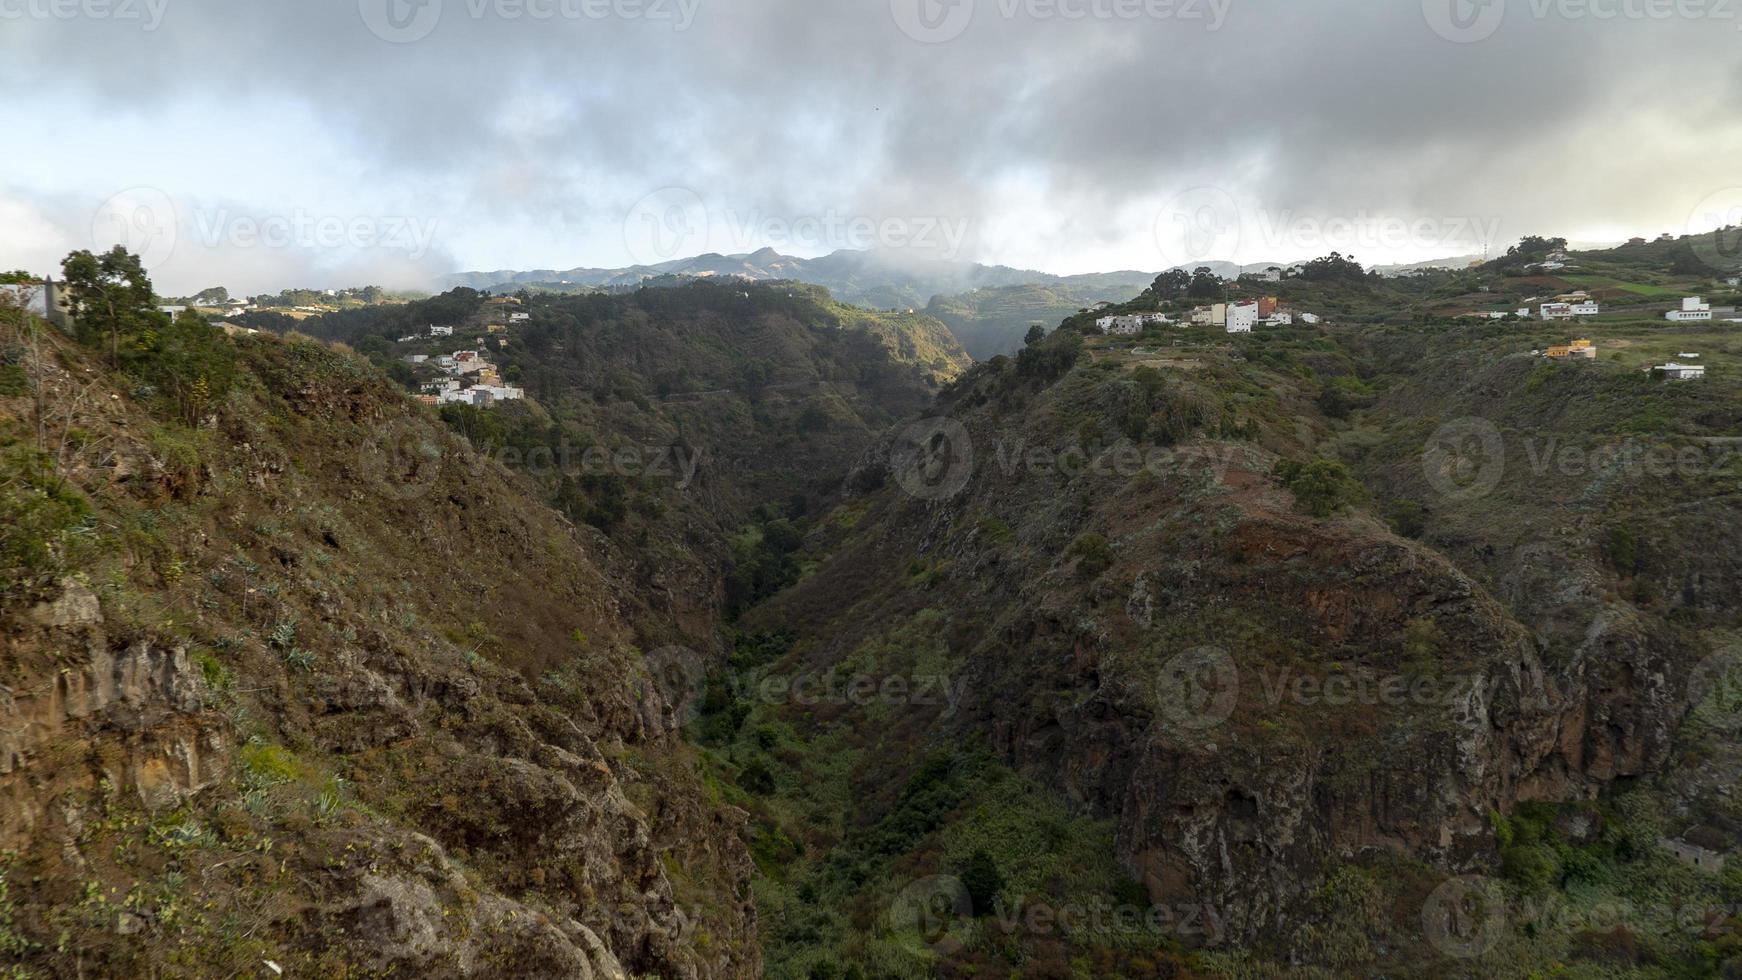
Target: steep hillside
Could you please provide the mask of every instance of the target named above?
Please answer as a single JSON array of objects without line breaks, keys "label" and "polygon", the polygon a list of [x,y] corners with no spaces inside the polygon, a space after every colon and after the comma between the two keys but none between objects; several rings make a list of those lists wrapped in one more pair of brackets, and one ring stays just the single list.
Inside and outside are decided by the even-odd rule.
[{"label": "steep hillside", "polygon": [[[979,367],[939,400],[938,420],[909,430],[869,456],[801,555],[815,570],[750,616],[733,675],[720,680],[698,729],[755,816],[764,928],[773,975],[800,976],[826,962],[868,964],[867,975],[969,975],[1019,964],[1093,964],[1093,975],[1263,975],[1259,963],[1291,963],[1316,975],[1520,975],[1570,957],[1685,966],[1734,957],[1736,936],[1719,914],[1711,937],[1675,925],[1673,910],[1723,908],[1737,880],[1683,869],[1658,842],[1690,832],[1735,844],[1737,828],[1711,778],[1683,789],[1690,756],[1733,772],[1723,745],[1738,721],[1707,696],[1742,677],[1722,654],[1738,613],[1729,537],[1741,525],[1731,471],[1643,485],[1604,476],[1558,491],[1526,466],[1507,466],[1486,504],[1424,502],[1418,489],[1466,478],[1433,439],[1440,425],[1463,412],[1532,420],[1546,432],[1611,434],[1577,408],[1591,400],[1667,439],[1736,431],[1736,384],[1677,388],[1607,365],[1589,392],[1532,377],[1530,365],[1486,367],[1479,334],[1439,333],[1414,348],[1386,336],[1284,329],[1239,339],[1175,332],[1183,346],[1147,354],[1062,331],[1018,358]],[[1634,952],[1617,952],[1589,933],[1585,917],[1606,902],[1633,910],[1613,925]],[[1644,490],[1666,515],[1620,536],[1609,523],[1641,507]],[[1500,928],[1445,906],[1462,874],[1481,884],[1453,898],[1499,915]],[[1629,576],[1657,580],[1644,589],[1596,565],[1630,539]],[[1118,929],[1085,924],[1082,907],[1127,910]],[[1655,547],[1658,535],[1719,541],[1709,552]],[[942,913],[907,914],[913,888],[944,902]],[[1585,506],[1609,518],[1573,520]]]},{"label": "steep hillside", "polygon": [[711,802],[641,657],[674,633],[625,586],[609,539],[559,518],[503,467],[479,458],[360,359],[298,339],[187,337],[203,353],[191,425],[178,419],[160,382],[178,371],[161,339],[140,334],[121,374],[83,347],[41,329],[4,338],[9,377],[0,406],[4,687],[0,689],[0,958],[33,976],[264,975],[749,976],[759,971],[746,856],[730,813]]}]

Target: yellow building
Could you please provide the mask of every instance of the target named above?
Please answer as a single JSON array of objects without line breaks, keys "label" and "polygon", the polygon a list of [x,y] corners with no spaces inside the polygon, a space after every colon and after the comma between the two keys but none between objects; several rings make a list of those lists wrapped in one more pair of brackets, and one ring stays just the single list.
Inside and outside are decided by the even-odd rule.
[{"label": "yellow building", "polygon": [[1587,339],[1575,339],[1569,345],[1551,347],[1545,352],[1545,356],[1552,359],[1565,359],[1572,358],[1595,359],[1598,353],[1591,340]]}]

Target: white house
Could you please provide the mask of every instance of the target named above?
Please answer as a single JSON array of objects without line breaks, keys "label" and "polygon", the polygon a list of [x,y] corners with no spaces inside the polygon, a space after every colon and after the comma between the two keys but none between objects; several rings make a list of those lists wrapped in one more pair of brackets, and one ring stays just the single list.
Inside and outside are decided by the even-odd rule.
[{"label": "white house", "polygon": [[1108,333],[1115,324],[1119,317],[1107,316],[1096,319],[1096,325],[1103,334]]},{"label": "white house", "polygon": [[1298,316],[1304,324],[1312,325],[1316,325],[1323,321],[1319,315],[1308,313],[1303,313]]},{"label": "white house", "polygon": [[510,323],[524,322],[531,320],[531,314],[523,312],[514,312],[509,315]]},{"label": "white house", "polygon": [[1256,301],[1235,303],[1227,309],[1226,320],[1226,329],[1228,333],[1250,333],[1257,326],[1259,305]]},{"label": "white house", "polygon": [[451,337],[455,329],[451,326],[439,326],[431,325],[429,329],[429,335],[432,337]]},{"label": "white house", "polygon": [[1144,325],[1144,317],[1137,315],[1114,317],[1114,322],[1109,331],[1112,335],[1133,336],[1141,333]]},{"label": "white house", "polygon": [[1664,365],[1657,366],[1654,370],[1661,372],[1666,379],[1675,380],[1699,380],[1705,377],[1705,367],[1701,365],[1688,365],[1672,362]]},{"label": "white house", "polygon": [[407,343],[416,341],[419,339],[418,335],[410,335],[406,336],[403,336],[398,339],[398,343]]},{"label": "white house", "polygon": [[1742,276],[1733,276],[1726,279],[1726,285],[1733,287],[1737,287],[1742,286]]},{"label": "white house", "polygon": [[423,363],[429,360],[429,355],[417,354],[409,355],[402,358],[405,362],[413,365]]},{"label": "white house", "polygon": [[1516,316],[1521,319],[1528,319],[1531,314],[1530,308],[1528,306],[1519,308],[1516,312]]},{"label": "white house", "polygon": [[483,392],[493,399],[499,401],[512,401],[524,399],[524,389],[518,387],[495,385],[478,386],[474,390]]},{"label": "white house", "polygon": [[1293,322],[1293,315],[1287,311],[1278,311],[1261,321],[1262,325],[1271,327],[1284,326],[1290,326]]},{"label": "white house", "polygon": [[1714,318],[1710,304],[1704,301],[1702,297],[1687,297],[1682,300],[1681,309],[1669,311],[1665,315],[1665,319],[1674,322],[1709,321]]},{"label": "white house", "polygon": [[1555,302],[1545,303],[1540,307],[1541,319],[1545,321],[1570,319],[1583,316],[1594,316],[1600,314],[1600,304],[1589,299],[1576,302]]}]

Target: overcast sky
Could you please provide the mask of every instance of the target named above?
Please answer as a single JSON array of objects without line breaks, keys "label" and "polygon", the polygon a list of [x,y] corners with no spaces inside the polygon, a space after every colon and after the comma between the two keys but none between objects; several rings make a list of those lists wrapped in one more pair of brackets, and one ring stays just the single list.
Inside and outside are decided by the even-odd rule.
[{"label": "overcast sky", "polygon": [[1082,0],[0,0],[0,267],[51,270],[68,250],[124,243],[147,256],[162,291],[418,283],[457,269],[612,267],[703,252],[773,248],[797,255],[873,245],[1066,273],[1200,262],[1297,260],[1337,249],[1373,265],[1500,248],[1528,233],[1597,241],[1706,228],[1742,216],[1742,0]]}]

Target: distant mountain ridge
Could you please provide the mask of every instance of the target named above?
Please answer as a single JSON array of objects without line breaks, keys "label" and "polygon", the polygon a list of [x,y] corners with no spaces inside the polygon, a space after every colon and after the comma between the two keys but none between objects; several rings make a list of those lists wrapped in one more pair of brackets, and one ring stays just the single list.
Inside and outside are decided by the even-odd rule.
[{"label": "distant mountain ridge", "polygon": [[[1132,293],[1131,284],[1149,285],[1158,273],[1134,270],[1063,276],[1031,270],[956,261],[899,257],[891,253],[845,249],[812,259],[784,255],[768,247],[755,252],[731,255],[710,253],[653,264],[611,269],[587,268],[463,272],[443,278],[442,288],[459,286],[498,290],[504,287],[559,286],[602,289],[632,287],[652,277],[741,276],[755,280],[789,279],[826,287],[841,302],[875,307],[924,306],[935,296],[958,294],[976,289],[1033,284],[1105,291],[1107,300],[1117,300]],[[1212,263],[1221,273],[1236,268],[1228,263]]]}]

